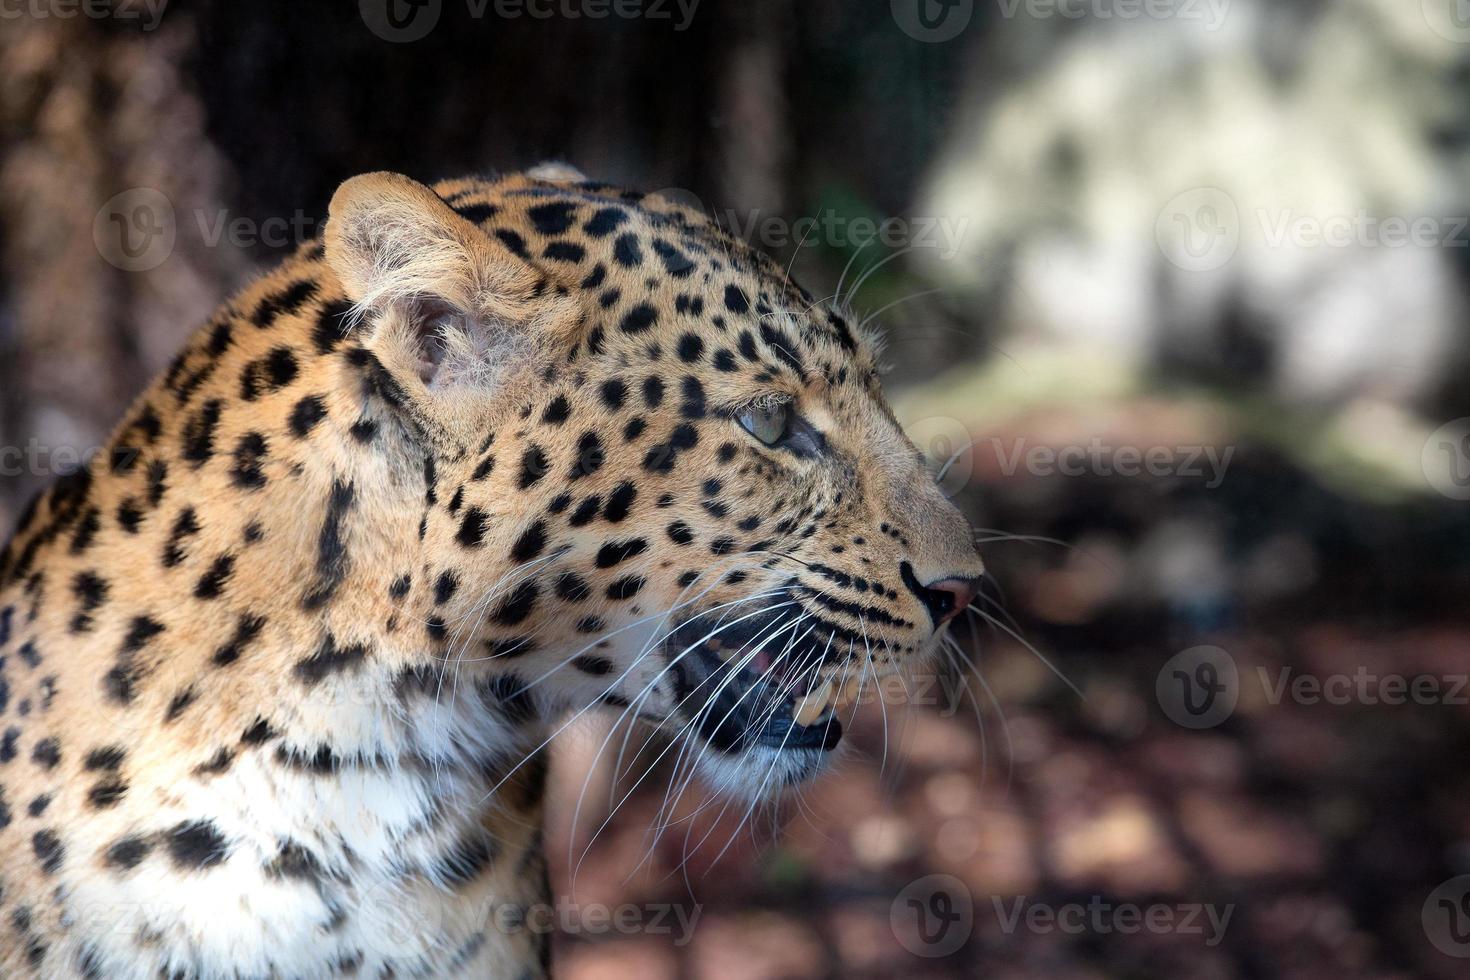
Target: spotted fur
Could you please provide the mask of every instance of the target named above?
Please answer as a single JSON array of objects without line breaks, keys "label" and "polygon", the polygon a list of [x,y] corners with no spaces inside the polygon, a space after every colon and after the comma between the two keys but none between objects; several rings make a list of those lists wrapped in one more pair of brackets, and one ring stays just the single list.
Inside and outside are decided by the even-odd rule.
[{"label": "spotted fur", "polygon": [[[708,771],[734,788],[777,771],[779,784],[811,773],[823,752],[784,752],[691,720],[674,628],[711,609],[787,605],[823,643],[812,676],[880,669],[927,654],[942,616],[927,583],[981,573],[967,524],[940,495],[882,399],[872,353],[849,320],[794,285],[775,264],[674,203],[593,183],[563,169],[426,186],[386,173],[353,178],[334,197],[326,234],[225,304],[131,408],[93,468],[61,479],[30,508],[0,559],[0,976],[19,977],[543,976],[546,937],[496,925],[495,910],[541,901],[547,893],[539,839],[543,741],[560,712],[604,703],[712,748]],[[787,399],[810,432],[800,447],[767,447],[740,427],[739,412],[769,399]]]}]

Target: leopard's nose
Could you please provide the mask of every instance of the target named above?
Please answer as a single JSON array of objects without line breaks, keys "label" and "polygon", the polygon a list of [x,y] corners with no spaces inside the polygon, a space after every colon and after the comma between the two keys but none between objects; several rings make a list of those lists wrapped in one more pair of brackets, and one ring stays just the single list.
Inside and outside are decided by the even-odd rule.
[{"label": "leopard's nose", "polygon": [[946,578],[924,586],[934,597],[934,610],[936,622],[936,629],[953,620],[973,602],[979,591],[980,578]]}]

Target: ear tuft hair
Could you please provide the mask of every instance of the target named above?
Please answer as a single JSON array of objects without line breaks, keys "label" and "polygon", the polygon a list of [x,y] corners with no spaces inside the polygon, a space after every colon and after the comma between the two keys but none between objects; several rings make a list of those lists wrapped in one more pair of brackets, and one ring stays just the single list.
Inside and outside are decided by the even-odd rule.
[{"label": "ear tuft hair", "polygon": [[573,183],[584,182],[589,179],[578,169],[563,161],[544,161],[527,171],[528,176],[538,180],[559,183]]}]

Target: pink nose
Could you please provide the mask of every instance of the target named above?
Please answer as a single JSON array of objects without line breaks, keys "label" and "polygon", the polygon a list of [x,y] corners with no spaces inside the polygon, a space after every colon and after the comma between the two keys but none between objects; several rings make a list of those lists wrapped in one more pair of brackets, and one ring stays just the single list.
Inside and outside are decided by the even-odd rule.
[{"label": "pink nose", "polygon": [[947,578],[927,585],[926,589],[936,594],[938,619],[937,626],[942,626],[957,617],[974,601],[979,589],[980,579]]}]

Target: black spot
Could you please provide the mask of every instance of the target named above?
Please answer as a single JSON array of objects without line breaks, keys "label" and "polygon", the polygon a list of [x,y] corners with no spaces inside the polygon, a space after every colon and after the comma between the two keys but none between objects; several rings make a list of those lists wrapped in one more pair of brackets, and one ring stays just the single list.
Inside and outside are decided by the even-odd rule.
[{"label": "black spot", "polygon": [[614,246],[614,258],[620,265],[630,268],[641,265],[643,258],[637,237],[631,233],[625,233],[618,237]]},{"label": "black spot", "polygon": [[595,432],[587,431],[579,438],[576,457],[568,477],[573,480],[593,474],[601,468],[605,460],[605,455],[601,441]]},{"label": "black spot", "polygon": [[637,493],[636,488],[630,481],[624,481],[614,488],[608,499],[604,514],[606,520],[611,523],[618,523],[625,519],[629,512]]},{"label": "black spot", "polygon": [[162,561],[165,567],[175,567],[183,561],[184,555],[182,547],[185,540],[197,533],[200,529],[194,509],[190,507],[184,507],[176,518],[165,546]]},{"label": "black spot", "polygon": [[486,456],[477,466],[471,476],[471,482],[482,480],[492,472],[496,459],[492,456]]},{"label": "black spot", "polygon": [[579,670],[593,676],[605,676],[613,671],[614,666],[610,660],[600,656],[583,654],[573,658],[573,666]]},{"label": "black spot", "polygon": [[212,662],[217,666],[225,666],[238,660],[248,645],[259,636],[266,622],[263,617],[246,613],[241,615],[231,638],[212,655]]},{"label": "black spot", "polygon": [[633,418],[625,425],[623,435],[625,441],[631,442],[637,439],[646,428],[646,420],[640,416]]},{"label": "black spot", "polygon": [[114,805],[119,802],[126,793],[128,788],[127,782],[116,776],[109,776],[100,780],[89,789],[87,796],[89,805],[95,809],[103,809]]},{"label": "black spot", "polygon": [[616,207],[606,207],[597,211],[584,225],[584,231],[591,236],[598,238],[604,237],[611,233],[627,220],[627,214],[623,209]]},{"label": "black spot", "polygon": [[349,434],[357,443],[365,445],[371,442],[376,435],[379,427],[378,421],[364,417],[359,419],[350,427]]},{"label": "black spot", "polygon": [[526,529],[516,542],[511,551],[511,559],[520,563],[529,561],[539,556],[546,544],[546,525],[544,521],[538,519]]},{"label": "black spot", "polygon": [[260,745],[273,738],[278,734],[264,718],[258,718],[253,724],[240,735],[241,744],[252,745]]},{"label": "black spot", "polygon": [[318,609],[330,601],[348,572],[348,561],[344,525],[347,514],[355,504],[355,491],[352,483],[345,483],[339,479],[334,481],[322,527],[318,536],[317,559],[318,581],[303,598],[303,608],[310,610]]},{"label": "black spot", "polygon": [[713,364],[716,369],[723,372],[733,372],[738,369],[733,354],[728,350],[722,348],[715,353],[713,360]]},{"label": "black spot", "polygon": [[409,593],[411,586],[411,576],[408,574],[403,574],[391,584],[389,591],[390,597],[396,600],[401,599]]},{"label": "black spot", "polygon": [[84,768],[89,771],[116,771],[126,759],[126,751],[122,746],[114,745],[92,749],[84,759]]},{"label": "black spot", "polygon": [[523,258],[529,257],[523,238],[516,233],[507,229],[496,229],[495,235],[512,253]]},{"label": "black spot", "polygon": [[626,383],[617,377],[606,381],[601,386],[601,398],[606,407],[614,411],[621,409],[625,401],[627,389]]},{"label": "black spot", "polygon": [[166,479],[168,472],[168,465],[162,460],[156,460],[149,464],[147,475],[147,499],[150,506],[155,507],[160,503],[166,491]]},{"label": "black spot", "polygon": [[27,810],[30,817],[35,818],[41,816],[45,811],[49,805],[52,799],[50,795],[45,793],[37,795],[28,805]]},{"label": "black spot", "polygon": [[289,420],[289,424],[292,434],[299,438],[305,438],[319,421],[326,416],[325,400],[322,396],[313,395],[303,398],[297,402],[292,411]]},{"label": "black spot", "polygon": [[135,498],[127,497],[119,505],[116,516],[119,525],[127,534],[136,534],[143,517],[142,511],[138,508]]},{"label": "black spot", "polygon": [[453,209],[468,221],[474,224],[479,224],[495,216],[500,209],[493,204],[482,202],[459,204],[453,205]]},{"label": "black spot", "polygon": [[548,424],[559,425],[563,423],[570,417],[571,411],[570,403],[564,395],[557,395],[543,412],[542,421]]},{"label": "black spot", "polygon": [[166,710],[164,719],[165,723],[170,723],[176,720],[183,712],[190,705],[196,700],[197,693],[193,687],[187,687],[176,693],[171,700]]},{"label": "black spot", "polygon": [[446,570],[440,574],[435,585],[435,604],[443,604],[453,597],[458,588],[459,583],[458,576],[451,570]]},{"label": "black spot", "polygon": [[749,309],[750,304],[747,296],[738,286],[731,284],[726,287],[724,295],[724,302],[726,307],[730,312],[738,314],[746,313]]},{"label": "black spot", "polygon": [[196,820],[179,823],[166,833],[166,845],[174,865],[181,870],[203,870],[221,863],[228,856],[228,844],[212,822],[205,820]]},{"label": "black spot", "polygon": [[281,292],[265,298],[257,309],[252,319],[257,327],[264,329],[270,327],[278,316],[296,313],[302,306],[316,295],[318,287],[314,281],[302,280],[291,285]]},{"label": "black spot", "polygon": [[590,587],[581,577],[571,572],[564,572],[555,580],[554,587],[556,595],[565,601],[579,602],[588,598],[591,593]]},{"label": "black spot", "polygon": [[52,769],[60,762],[60,751],[59,740],[55,737],[48,737],[37,742],[33,749],[31,758],[32,762],[47,769]]},{"label": "black spot", "polygon": [[651,410],[657,409],[662,402],[665,389],[664,382],[659,377],[651,375],[643,381],[643,396],[647,408]]},{"label": "black spot", "polygon": [[666,532],[671,540],[680,545],[687,545],[692,542],[694,535],[689,525],[683,521],[675,521],[666,527]]},{"label": "black spot", "polygon": [[[71,625],[72,632],[84,632],[91,628],[91,614],[105,602],[109,593],[109,585],[93,571],[86,571],[78,574],[73,581],[72,590],[79,602],[80,610]],[[7,614],[5,634],[9,634]]]},{"label": "black spot", "polygon": [[582,501],[569,519],[570,527],[582,527],[594,520],[599,512],[601,504],[601,496],[593,494]]},{"label": "black spot", "polygon": [[230,475],[235,485],[243,489],[256,489],[267,483],[261,467],[268,450],[266,438],[260,432],[250,432],[240,438],[234,451],[234,460]]},{"label": "black spot", "polygon": [[131,869],[141,863],[152,850],[152,845],[141,836],[131,835],[119,839],[107,848],[104,854],[104,862],[113,867]]},{"label": "black spot", "polygon": [[600,548],[596,558],[596,565],[600,568],[611,568],[646,551],[648,546],[646,540],[641,538],[635,538],[621,542],[610,542],[605,544]]},{"label": "black spot", "polygon": [[321,354],[328,354],[350,335],[350,315],[353,305],[342,298],[327,303],[318,314],[313,331],[312,338],[316,350]]},{"label": "black spot", "polygon": [[293,669],[293,674],[308,687],[313,686],[334,673],[340,673],[357,667],[365,660],[367,653],[366,645],[358,644],[339,647],[333,634],[328,633],[316,651],[309,657],[298,662]]},{"label": "black spot", "polygon": [[667,273],[676,278],[684,278],[692,274],[694,270],[694,263],[689,257],[667,242],[662,239],[655,239],[652,244],[652,248],[659,257]]},{"label": "black spot", "polygon": [[100,510],[96,507],[89,507],[83,514],[78,523],[70,547],[71,554],[80,554],[90,548],[100,527]]},{"label": "black spot", "polygon": [[574,263],[581,262],[585,257],[585,250],[582,246],[572,242],[558,241],[547,245],[543,251],[543,257],[553,260]]},{"label": "black spot", "polygon": [[216,599],[223,593],[224,587],[233,573],[235,560],[232,555],[226,554],[218,557],[204,575],[199,579],[194,592],[195,597],[204,600]]},{"label": "black spot", "polygon": [[633,575],[618,579],[607,587],[606,594],[609,599],[618,600],[624,600],[632,598],[645,586],[645,579],[641,576]]},{"label": "black spot", "polygon": [[274,348],[265,356],[247,364],[241,375],[241,397],[247,401],[253,401],[264,391],[275,391],[289,384],[296,378],[299,369],[293,352],[289,347],[279,346]]},{"label": "black spot", "polygon": [[213,444],[223,405],[222,401],[215,399],[207,402],[186,423],[182,432],[182,454],[196,469],[213,455]]},{"label": "black spot", "polygon": [[47,829],[36,832],[32,838],[32,846],[43,872],[49,875],[55,873],[60,867],[65,857],[65,849],[58,836],[54,830]]},{"label": "black spot", "polygon": [[164,631],[165,627],[157,621],[148,616],[142,616],[133,618],[121,649],[123,653],[133,653],[143,648],[150,639]]},{"label": "black spot", "polygon": [[691,419],[700,419],[706,414],[706,405],[704,389],[698,378],[691,375],[684,378],[681,385],[683,400],[681,406],[681,413],[684,418]]},{"label": "black spot", "polygon": [[650,472],[669,472],[675,464],[679,452],[693,448],[698,442],[698,431],[692,424],[683,423],[674,430],[666,442],[651,447],[645,455],[643,467]]},{"label": "black spot", "polygon": [[13,760],[18,752],[17,745],[20,735],[20,729],[15,726],[9,726],[0,737],[0,764],[7,763]]},{"label": "black spot", "polygon": [[472,506],[466,510],[455,538],[461,545],[468,548],[476,548],[482,545],[490,516],[476,506]]},{"label": "black spot", "polygon": [[562,234],[570,227],[575,209],[575,205],[568,202],[552,202],[532,207],[527,213],[538,233],[549,236]]},{"label": "black spot", "polygon": [[539,588],[534,581],[527,581],[520,584],[501,604],[493,618],[496,623],[503,625],[515,625],[525,620],[532,612],[535,602],[539,595]]},{"label": "black spot", "polygon": [[640,334],[650,329],[657,322],[658,314],[654,307],[646,303],[640,303],[627,311],[620,324],[620,329],[625,333],[632,335]]},{"label": "black spot", "polygon": [[536,445],[529,445],[522,455],[518,480],[519,489],[524,490],[537,482],[549,472],[550,463],[543,449]]}]

